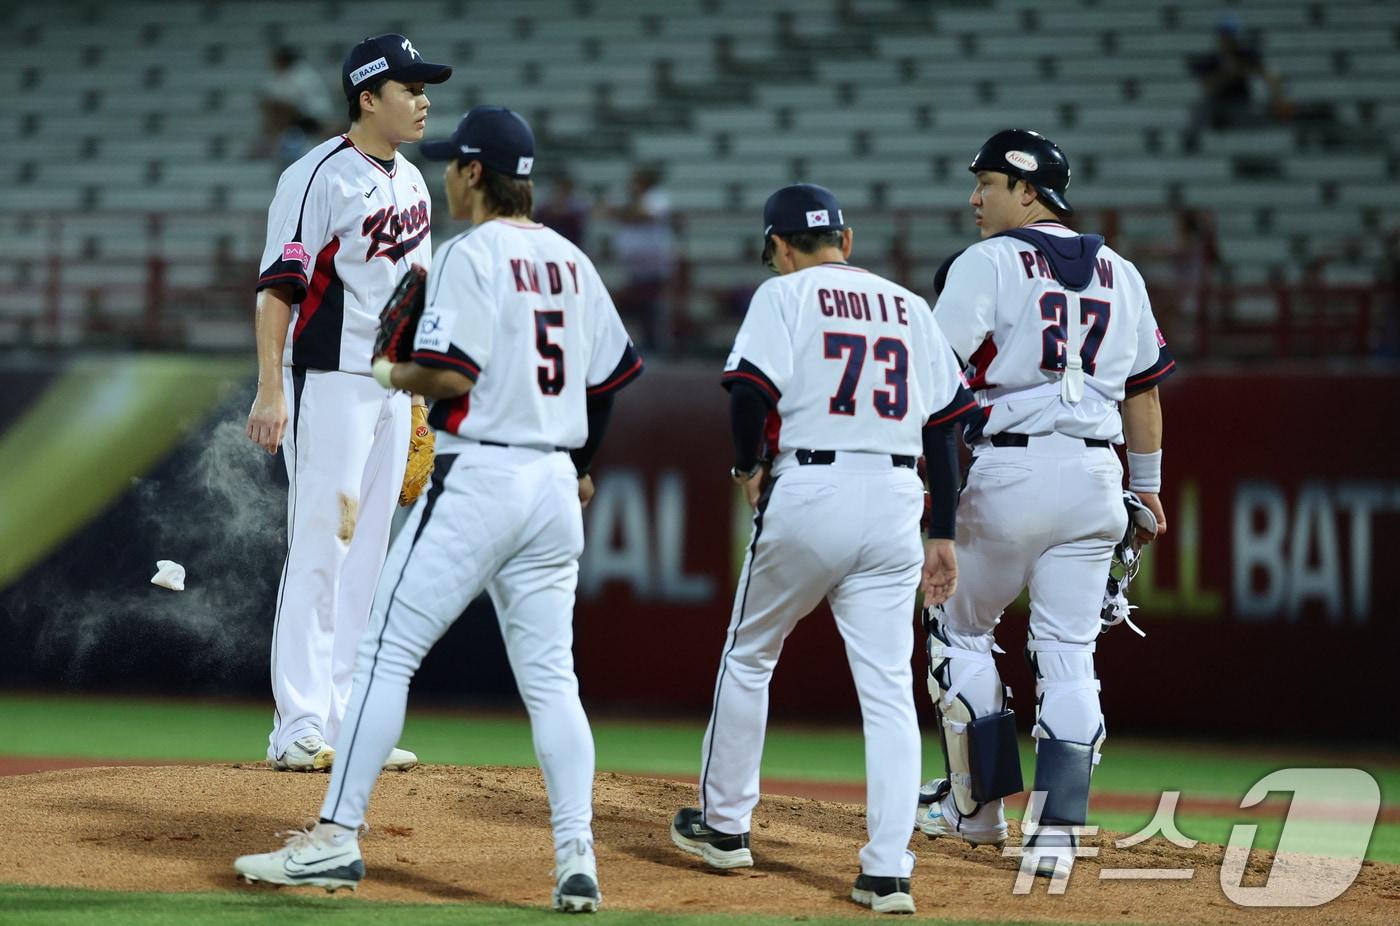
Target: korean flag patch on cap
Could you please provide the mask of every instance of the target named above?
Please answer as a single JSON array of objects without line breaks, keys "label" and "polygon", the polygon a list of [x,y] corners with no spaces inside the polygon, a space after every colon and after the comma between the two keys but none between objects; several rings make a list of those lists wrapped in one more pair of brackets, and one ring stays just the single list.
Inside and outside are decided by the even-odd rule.
[{"label": "korean flag patch on cap", "polygon": [[829,210],[816,210],[806,212],[806,220],[808,228],[830,226]]}]

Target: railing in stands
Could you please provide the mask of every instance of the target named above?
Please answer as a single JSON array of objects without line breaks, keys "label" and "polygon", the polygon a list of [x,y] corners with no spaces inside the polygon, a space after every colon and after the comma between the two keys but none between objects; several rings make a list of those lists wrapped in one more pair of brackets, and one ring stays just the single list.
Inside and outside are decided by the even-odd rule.
[{"label": "railing in stands", "polygon": [[[19,224],[51,244],[43,257],[0,256],[0,346],[71,347],[94,344],[148,348],[215,346],[252,348],[252,284],[257,272],[258,255],[230,244],[233,234],[213,240],[207,257],[168,257],[163,242],[171,221],[197,220],[209,212],[44,212],[19,216]],[[1328,356],[1359,357],[1376,353],[1386,310],[1395,312],[1396,292],[1378,281],[1368,285],[1280,284],[1228,285],[1206,282],[1183,290],[1167,278],[1148,276],[1154,310],[1175,352],[1185,356],[1251,359]],[[734,218],[734,212],[692,211],[676,218],[682,252],[670,291],[673,325],[678,335],[692,335],[715,316],[732,327],[741,317],[745,286],[702,286],[695,282],[701,270],[732,266],[739,280],[752,267],[752,286],[762,282],[755,243],[753,258],[694,260],[684,256],[686,226],[704,219]],[[864,258],[905,285],[931,297],[934,272],[946,254],[921,254],[915,228],[938,227],[976,241],[966,210],[930,209],[851,214],[852,226],[891,221],[896,231],[887,248]],[[107,258],[60,246],[68,239],[99,238],[103,219],[140,223],[149,246],[138,260],[145,270],[134,276],[132,258]],[[1080,227],[1098,231],[1115,241],[1122,217],[1117,210],[1099,210],[1080,215]],[[243,227],[242,239],[261,243],[264,217],[260,212],[218,214],[221,224]],[[184,269],[204,268],[200,285],[171,283],[173,263]],[[227,328],[227,344],[199,337],[198,330],[213,320]],[[600,267],[609,266],[606,241],[597,249]],[[718,312],[698,311],[705,302],[724,307]],[[677,344],[703,343],[704,338],[678,337]],[[69,269],[80,265],[83,271],[76,280]]]}]

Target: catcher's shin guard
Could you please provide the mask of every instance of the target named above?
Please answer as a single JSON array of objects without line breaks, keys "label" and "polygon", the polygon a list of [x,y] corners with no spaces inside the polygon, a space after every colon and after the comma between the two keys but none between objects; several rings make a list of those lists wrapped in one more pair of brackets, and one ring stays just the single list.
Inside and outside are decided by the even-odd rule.
[{"label": "catcher's shin guard", "polygon": [[955,805],[961,816],[973,816],[986,804],[1022,790],[1022,784],[1013,713],[1006,705],[1008,694],[995,668],[993,652],[997,651],[991,634],[967,634],[952,630],[938,620],[941,610],[931,609],[926,613],[929,665],[928,687],[939,717],[946,767]]},{"label": "catcher's shin guard", "polygon": [[1094,645],[1030,639],[1025,652],[1037,679],[1037,712],[1033,735],[1036,740],[1036,770],[1034,790],[1046,792],[1040,807],[1039,822],[1043,825],[1083,826],[1086,819],[1090,780],[1093,768],[1099,761],[1101,744],[1107,736],[1099,704],[1100,685],[1093,668]]}]

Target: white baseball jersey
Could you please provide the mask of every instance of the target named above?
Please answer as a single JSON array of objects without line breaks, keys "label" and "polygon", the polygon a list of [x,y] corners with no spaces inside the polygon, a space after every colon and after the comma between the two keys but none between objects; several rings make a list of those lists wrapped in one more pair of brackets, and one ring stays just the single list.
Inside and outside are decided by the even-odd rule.
[{"label": "white baseball jersey", "polygon": [[[1031,435],[1058,432],[1068,436],[1121,441],[1121,419],[1116,405],[1127,394],[1154,385],[1173,371],[1175,365],[1153,315],[1144,282],[1134,265],[1105,245],[1094,255],[1091,282],[1083,291],[1071,291],[1057,280],[1045,255],[1027,242],[999,235],[974,244],[953,262],[935,309],[936,322],[957,355],[969,364],[969,379],[986,413],[984,433],[1016,432]],[[1078,312],[1085,391],[1084,400],[1073,405],[1060,401],[1058,383],[1065,366],[1068,311]],[[1077,234],[1058,222],[1042,222],[1029,227],[1054,238],[1073,239]]]},{"label": "white baseball jersey", "polygon": [[368,374],[379,311],[414,258],[431,254],[429,193],[418,168],[396,153],[391,169],[360,151],[343,135],[324,141],[282,172],[269,212],[267,236],[258,286],[291,285],[295,303],[290,320],[283,360],[285,365]]},{"label": "white baseball jersey", "polygon": [[457,370],[477,384],[462,398],[434,402],[429,420],[440,433],[440,453],[453,448],[452,435],[472,441],[540,448],[577,448],[587,440],[586,395],[617,390],[640,374],[643,365],[592,262],[578,247],[544,225],[496,219],[482,224],[446,242],[434,257],[428,285],[427,303],[415,337],[413,360],[421,365]]},{"label": "white baseball jersey", "polygon": [[844,264],[828,263],[768,280],[755,292],[725,367],[723,382],[747,381],[760,387],[774,400],[781,424],[777,450],[842,450],[917,456],[922,453],[922,426],[963,412],[972,399],[964,393],[956,359],[924,299],[906,288],[861,269]]}]

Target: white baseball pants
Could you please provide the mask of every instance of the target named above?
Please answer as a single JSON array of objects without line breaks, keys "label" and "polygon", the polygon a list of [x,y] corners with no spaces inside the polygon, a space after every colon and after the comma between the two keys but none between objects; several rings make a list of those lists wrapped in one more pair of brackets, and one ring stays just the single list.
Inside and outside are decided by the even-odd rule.
[{"label": "white baseball pants", "polygon": [[799,466],[791,454],[781,454],[774,469],[777,479],[755,518],[754,533],[738,587],[715,690],[713,711],[702,749],[701,799],[706,825],[724,833],[747,833],[760,792],[760,762],[767,718],[769,682],[787,635],[824,598],[829,602],[844,643],[861,706],[866,749],[868,842],[860,851],[861,870],[872,876],[910,876],[914,859],[907,846],[919,788],[920,740],[913,699],[911,660],[914,647],[914,599],[924,557],[919,527],[924,491],[914,469],[893,466],[890,455],[838,452],[834,464]]},{"label": "white baseball pants", "polygon": [[321,818],[354,828],[364,822],[371,790],[404,725],[409,681],[433,645],[481,591],[490,593],[517,685],[530,717],[536,754],[545,777],[556,849],[581,839],[591,844],[594,742],[579,696],[572,655],[573,613],[583,530],[576,471],[567,453],[473,445],[457,452],[448,449],[439,458],[429,490],[418,501],[391,548],[357,660],[350,702]]},{"label": "white baseball pants", "polygon": [[288,551],[280,584],[271,646],[271,679],[276,711],[267,756],[275,760],[298,738],[315,732],[335,746],[350,691],[356,648],[367,623],[374,592],[389,543],[390,527],[403,479],[411,425],[410,396],[385,390],[367,375],[284,367],[284,386],[289,418],[282,447],[288,475]]},{"label": "white baseball pants", "polygon": [[[1091,651],[1100,631],[1099,617],[1113,549],[1126,530],[1127,516],[1122,500],[1122,468],[1113,449],[1087,447],[1083,441],[1056,434],[1030,438],[1027,447],[986,447],[979,449],[960,500],[957,531],[958,589],[944,608],[944,622],[957,646],[990,653],[992,633],[1005,608],[1028,586],[1030,593],[1029,636],[1047,650],[1037,653],[1041,723],[1049,727],[1056,738],[1090,744],[1102,735],[1102,719]],[[981,673],[963,691],[978,717],[1000,706],[1000,682],[995,673]]]}]

